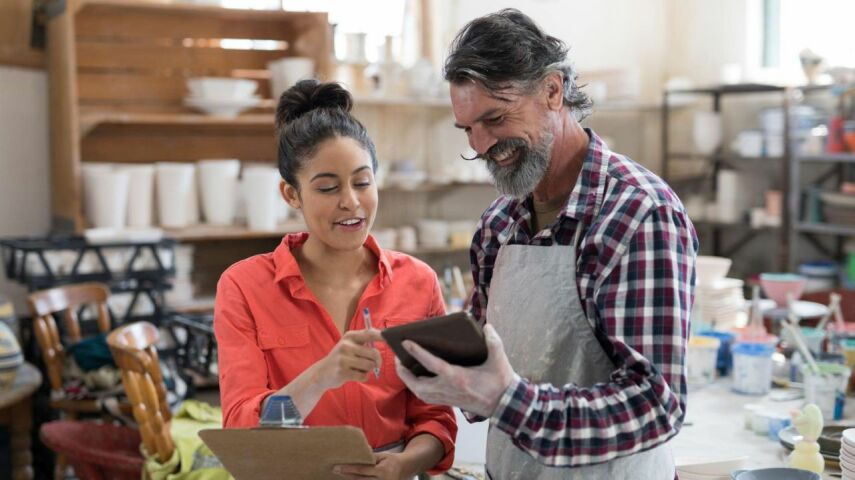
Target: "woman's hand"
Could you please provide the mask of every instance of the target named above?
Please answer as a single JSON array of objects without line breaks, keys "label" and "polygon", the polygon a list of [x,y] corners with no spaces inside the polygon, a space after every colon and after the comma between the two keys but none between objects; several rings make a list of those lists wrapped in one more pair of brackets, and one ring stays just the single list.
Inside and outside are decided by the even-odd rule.
[{"label": "woman's hand", "polygon": [[410,479],[415,476],[415,473],[406,472],[406,462],[404,458],[404,454],[396,453],[381,452],[375,454],[375,459],[376,463],[374,466],[362,465],[339,465],[333,468],[333,472],[344,478],[351,480],[368,480],[372,479],[383,480],[401,480]]},{"label": "woman's hand", "polygon": [[379,351],[371,346],[370,342],[383,340],[379,330],[367,329],[368,330],[350,331],[346,332],[341,339],[326,356],[314,365],[314,378],[326,389],[336,388],[349,381],[355,381],[364,382],[368,380],[373,371],[381,365],[382,359]]}]

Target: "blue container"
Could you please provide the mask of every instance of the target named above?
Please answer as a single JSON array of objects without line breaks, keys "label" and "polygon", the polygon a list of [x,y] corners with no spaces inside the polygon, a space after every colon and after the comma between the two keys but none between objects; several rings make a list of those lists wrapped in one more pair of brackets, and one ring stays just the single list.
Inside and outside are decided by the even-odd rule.
[{"label": "blue container", "polygon": [[735,333],[710,330],[706,330],[696,334],[699,336],[712,337],[720,340],[720,345],[717,356],[716,366],[719,376],[727,376],[732,368],[733,362],[731,347],[736,337]]}]

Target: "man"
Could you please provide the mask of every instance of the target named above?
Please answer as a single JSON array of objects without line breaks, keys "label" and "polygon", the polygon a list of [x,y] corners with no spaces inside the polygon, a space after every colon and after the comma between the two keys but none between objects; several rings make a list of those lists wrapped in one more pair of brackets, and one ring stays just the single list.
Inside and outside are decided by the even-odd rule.
[{"label": "man", "polygon": [[611,151],[594,132],[579,125],[592,105],[576,84],[576,76],[563,42],[543,32],[529,17],[510,8],[472,21],[457,35],[445,65],[445,78],[451,82],[451,97],[456,126],[465,131],[471,146],[488,166],[502,195],[483,213],[470,250],[475,287],[471,311],[484,326],[490,355],[484,366],[466,368],[450,365],[409,341],[404,346],[437,377],[416,377],[398,364],[398,373],[410,389],[426,402],[459,406],[473,419],[490,419],[486,466],[491,479],[542,478],[674,479],[675,469],[668,441],[679,432],[686,408],[685,359],[698,241],[682,203],[662,180],[628,158]]}]

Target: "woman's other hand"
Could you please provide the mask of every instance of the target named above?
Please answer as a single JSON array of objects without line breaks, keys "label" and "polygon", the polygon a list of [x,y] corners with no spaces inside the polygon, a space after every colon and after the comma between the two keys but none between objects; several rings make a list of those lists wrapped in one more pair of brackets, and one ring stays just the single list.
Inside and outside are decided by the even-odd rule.
[{"label": "woman's other hand", "polygon": [[372,466],[368,465],[339,465],[334,468],[333,472],[344,478],[352,480],[367,480],[371,479],[384,480],[399,480],[410,479],[414,477],[414,473],[405,472],[406,463],[404,454],[398,453],[381,452],[375,454],[375,458],[376,464]]}]

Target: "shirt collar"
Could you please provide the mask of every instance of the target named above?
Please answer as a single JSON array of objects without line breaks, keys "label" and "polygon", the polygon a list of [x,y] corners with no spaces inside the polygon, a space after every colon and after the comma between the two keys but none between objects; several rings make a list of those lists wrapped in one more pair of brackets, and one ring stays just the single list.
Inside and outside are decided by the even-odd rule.
[{"label": "shirt collar", "polygon": [[[293,249],[302,246],[309,237],[309,232],[303,232],[285,235],[281,242],[273,252],[273,256],[275,271],[274,281],[279,282],[284,279],[296,277],[302,279],[302,275],[297,261],[292,252]],[[364,245],[367,248],[378,258],[378,267],[380,274],[381,284],[385,286],[391,281],[393,275],[392,272],[391,264],[385,251],[381,249],[372,235],[368,235]]]},{"label": "shirt collar", "polygon": [[589,128],[584,128],[589,137],[588,150],[575,185],[561,213],[562,216],[588,222],[593,213],[602,203],[606,186],[608,158],[611,154],[607,146],[598,135]]}]

